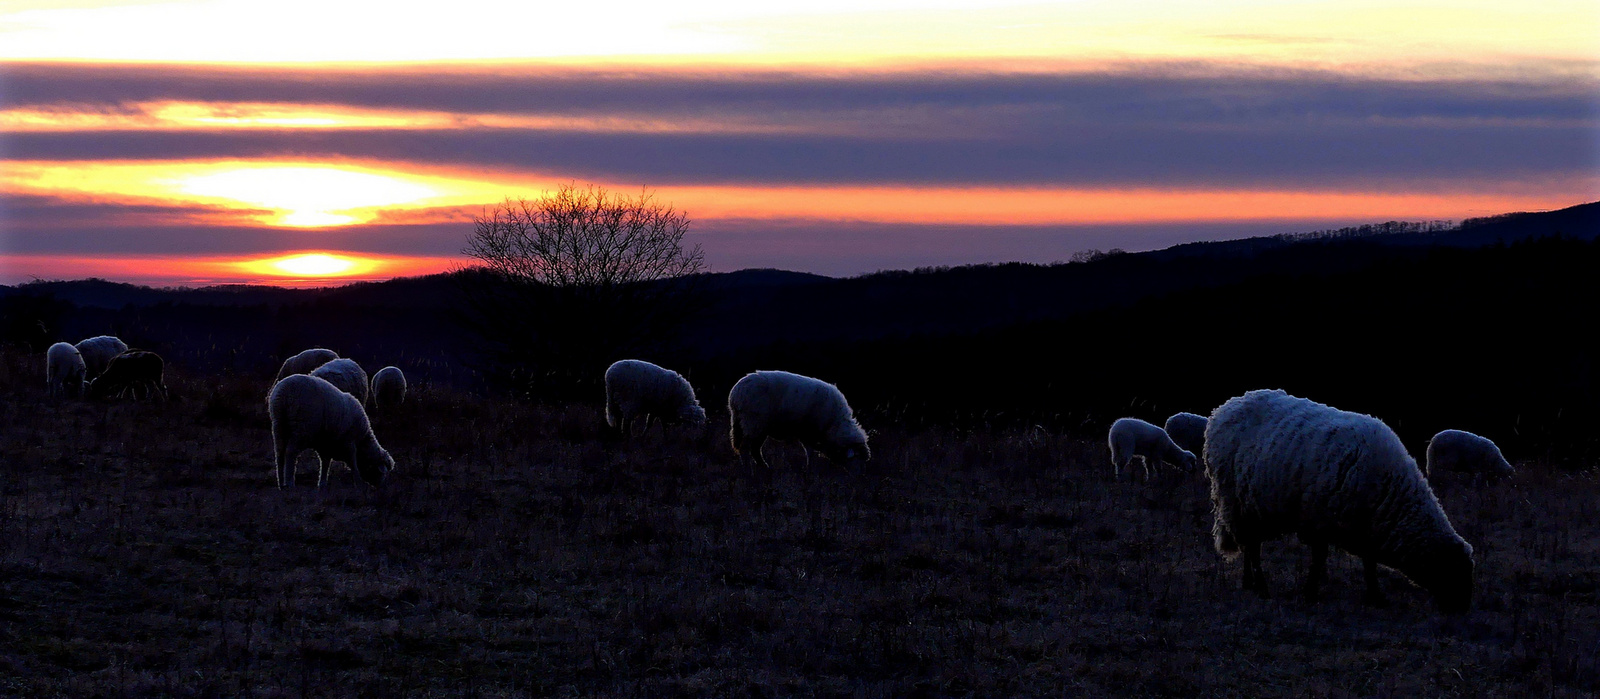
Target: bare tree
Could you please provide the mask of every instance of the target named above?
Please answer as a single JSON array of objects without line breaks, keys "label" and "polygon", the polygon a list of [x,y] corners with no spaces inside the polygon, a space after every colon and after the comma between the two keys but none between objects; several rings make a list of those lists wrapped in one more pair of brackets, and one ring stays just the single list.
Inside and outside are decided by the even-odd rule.
[{"label": "bare tree", "polygon": [[699,304],[693,277],[705,268],[701,247],[683,244],[690,222],[686,215],[644,190],[636,197],[613,194],[599,187],[568,184],[536,200],[508,199],[478,216],[463,253],[481,262],[483,274],[468,276],[467,297],[476,312],[473,325],[491,345],[493,360],[531,390],[547,393],[577,387],[598,380],[603,366],[627,354],[667,342]]}]

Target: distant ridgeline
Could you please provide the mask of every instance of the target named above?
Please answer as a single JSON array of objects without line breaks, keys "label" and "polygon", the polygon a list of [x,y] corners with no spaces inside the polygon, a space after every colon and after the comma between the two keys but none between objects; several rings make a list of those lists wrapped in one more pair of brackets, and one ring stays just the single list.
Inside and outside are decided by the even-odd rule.
[{"label": "distant ridgeline", "polygon": [[[1081,255],[1079,262],[1051,265],[1013,263],[885,272],[844,279],[766,269],[704,276],[710,307],[670,346],[644,356],[689,374],[708,407],[718,405],[736,378],[751,370],[781,368],[826,378],[842,386],[869,428],[877,420],[985,425],[1032,424],[1096,434],[1119,415],[1158,420],[1180,410],[1203,413],[1247,389],[1272,387],[1385,419],[1417,450],[1433,431],[1454,426],[1500,441],[1511,459],[1600,457],[1600,350],[1576,340],[1600,310],[1600,202],[1549,212],[1508,214],[1462,222],[1389,223],[1327,231],[1180,245],[1153,252]],[[250,372],[270,377],[283,357],[306,347],[327,346],[373,367],[397,363],[419,379],[483,390],[476,341],[459,327],[459,276],[466,272],[314,290],[236,287],[153,289],[93,280],[0,287],[0,329],[6,341],[34,347],[110,332],[164,355],[178,370]]]}]

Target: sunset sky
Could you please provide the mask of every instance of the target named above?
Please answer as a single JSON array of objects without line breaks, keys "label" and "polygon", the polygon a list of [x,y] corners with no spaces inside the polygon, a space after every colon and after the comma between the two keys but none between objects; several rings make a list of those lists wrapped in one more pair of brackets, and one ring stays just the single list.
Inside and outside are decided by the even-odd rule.
[{"label": "sunset sky", "polygon": [[631,192],[647,186],[686,213],[714,271],[773,266],[836,275],[937,264],[1062,260],[1085,248],[1149,249],[1186,241],[1299,231],[1392,219],[1429,220],[1557,208],[1600,199],[1600,4],[1581,2],[989,2],[896,0],[632,3],[246,1],[0,0],[0,283],[93,276],[167,286],[247,281],[299,285],[427,273],[466,264],[460,251],[482,206],[578,181]]}]

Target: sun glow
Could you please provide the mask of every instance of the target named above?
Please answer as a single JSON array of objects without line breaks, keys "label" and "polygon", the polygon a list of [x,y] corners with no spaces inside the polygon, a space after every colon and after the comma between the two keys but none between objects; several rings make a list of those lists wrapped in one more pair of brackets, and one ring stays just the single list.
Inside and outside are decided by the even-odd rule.
[{"label": "sun glow", "polygon": [[392,210],[474,206],[502,199],[509,190],[505,185],[465,178],[349,164],[246,161],[176,161],[91,163],[11,161],[0,173],[0,191],[70,198],[172,206],[208,207],[213,220],[218,212],[276,227],[307,228],[352,225],[387,217]]},{"label": "sun glow", "polygon": [[307,253],[278,258],[241,263],[248,271],[283,276],[313,277],[346,276],[367,271],[376,266],[374,262],[360,260],[355,258],[325,253]]}]

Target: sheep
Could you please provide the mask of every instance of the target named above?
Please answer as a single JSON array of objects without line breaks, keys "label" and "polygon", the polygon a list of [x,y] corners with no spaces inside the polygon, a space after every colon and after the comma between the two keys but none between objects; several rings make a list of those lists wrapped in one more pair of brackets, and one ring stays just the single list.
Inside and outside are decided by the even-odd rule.
[{"label": "sheep", "polygon": [[614,362],[604,373],[606,397],[606,420],[608,425],[630,437],[632,423],[640,416],[644,417],[644,433],[648,433],[653,420],[660,420],[664,434],[667,424],[685,422],[697,427],[706,423],[706,413],[697,401],[691,384],[679,373],[645,361],[628,359]]},{"label": "sheep", "polygon": [[1212,413],[1206,430],[1205,463],[1211,483],[1214,547],[1225,556],[1243,552],[1245,588],[1267,597],[1267,580],[1260,561],[1260,543],[1292,533],[1311,548],[1312,561],[1303,592],[1313,602],[1326,575],[1326,555],[1330,544],[1363,559],[1367,603],[1384,605],[1375,566],[1392,567],[1431,593],[1441,609],[1452,614],[1470,608],[1474,565],[1471,545],[1457,535],[1423,475],[1394,432],[1377,418],[1340,410],[1276,390],[1256,390],[1227,401]]},{"label": "sheep", "polygon": [[1168,418],[1164,425],[1164,429],[1175,443],[1184,449],[1198,455],[1203,453],[1205,428],[1208,420],[1203,416],[1187,412],[1179,412]]},{"label": "sheep", "polygon": [[1447,429],[1434,435],[1429,441],[1425,456],[1424,473],[1431,479],[1440,473],[1449,472],[1469,473],[1481,478],[1497,479],[1513,475],[1515,470],[1505,458],[1496,444],[1488,439],[1466,431]]},{"label": "sheep", "polygon": [[88,394],[91,399],[130,394],[136,399],[156,397],[166,400],[168,396],[164,381],[164,361],[157,353],[135,349],[123,353],[112,359],[103,373],[88,383]]},{"label": "sheep", "polygon": [[1120,480],[1121,470],[1130,464],[1133,458],[1137,457],[1141,460],[1147,480],[1154,469],[1154,462],[1160,460],[1182,468],[1187,472],[1192,472],[1196,466],[1196,458],[1194,454],[1179,447],[1162,428],[1148,422],[1133,418],[1121,418],[1114,422],[1108,433],[1108,441],[1116,478]]},{"label": "sheep", "polygon": [[127,351],[128,347],[122,340],[113,336],[101,335],[81,341],[75,346],[83,356],[87,371],[86,377],[91,379],[103,373],[113,358]]},{"label": "sheep", "polygon": [[391,411],[398,407],[404,400],[407,388],[406,378],[401,370],[394,366],[387,366],[372,375],[369,394],[370,401],[375,411],[379,409],[386,411]]},{"label": "sheep", "polygon": [[330,349],[314,348],[305,350],[287,359],[283,363],[275,380],[281,380],[287,376],[295,374],[308,374],[315,369],[329,362],[339,358],[338,354]]},{"label": "sheep", "polygon": [[86,369],[84,358],[76,347],[66,342],[57,342],[49,347],[46,354],[47,364],[47,387],[49,396],[82,396]]},{"label": "sheep", "polygon": [[368,377],[362,368],[353,360],[341,358],[329,361],[313,370],[309,374],[323,379],[365,404],[368,393]]},{"label": "sheep", "polygon": [[799,441],[803,447],[818,450],[836,464],[871,460],[866,434],[855,420],[846,399],[836,386],[817,379],[781,371],[757,371],[740,379],[729,393],[730,435],[733,448],[743,459],[748,457],[763,468],[768,466],[760,450],[768,438]]},{"label": "sheep", "polygon": [[319,467],[318,488],[326,488],[332,460],[345,462],[366,483],[377,487],[394,465],[394,460],[376,439],[361,403],[353,396],[318,376],[289,375],[272,387],[267,400],[274,446],[278,485],[281,490],[295,485],[295,462],[300,453],[308,449],[316,451]]}]

